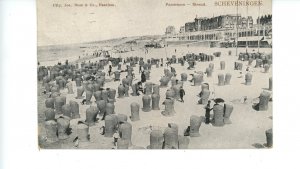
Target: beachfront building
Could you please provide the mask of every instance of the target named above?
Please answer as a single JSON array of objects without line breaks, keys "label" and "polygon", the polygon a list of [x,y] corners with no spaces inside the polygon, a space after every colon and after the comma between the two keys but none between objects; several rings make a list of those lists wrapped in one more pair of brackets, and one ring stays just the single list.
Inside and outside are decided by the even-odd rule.
[{"label": "beachfront building", "polygon": [[272,25],[272,15],[267,15],[257,18],[257,23],[263,25]]},{"label": "beachfront building", "polygon": [[202,41],[209,42],[214,45],[209,46],[232,47],[237,45],[240,47],[257,47],[258,45],[261,47],[270,47],[272,39],[272,16],[268,15],[258,18],[256,24],[253,23],[253,19],[251,16],[243,17],[239,14],[235,15],[231,15],[222,15],[210,18],[196,17],[193,22],[186,22],[184,28],[184,32],[181,30],[179,34],[175,37],[182,41],[191,41],[200,42]]},{"label": "beachfront building", "polygon": [[185,32],[194,32],[196,30],[195,27],[195,22],[187,22],[189,23],[185,23]]},{"label": "beachfront building", "polygon": [[180,29],[179,33],[184,33],[185,31],[185,26],[181,26]]}]

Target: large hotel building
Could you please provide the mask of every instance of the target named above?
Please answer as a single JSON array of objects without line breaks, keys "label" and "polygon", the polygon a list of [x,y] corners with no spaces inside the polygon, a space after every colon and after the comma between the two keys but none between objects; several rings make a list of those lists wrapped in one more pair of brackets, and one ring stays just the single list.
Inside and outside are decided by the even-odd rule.
[{"label": "large hotel building", "polygon": [[256,19],[256,23],[255,25],[252,16],[244,17],[238,14],[239,15],[222,15],[210,18],[202,17],[196,17],[193,22],[187,22],[184,26],[180,27],[179,33],[175,33],[173,26],[169,26],[166,31],[165,35],[165,39],[168,43],[172,43],[172,41],[181,41],[200,42],[204,42],[212,46],[229,47],[233,47],[237,45],[240,47],[257,47],[258,45],[261,47],[272,47],[272,15],[266,15]]}]

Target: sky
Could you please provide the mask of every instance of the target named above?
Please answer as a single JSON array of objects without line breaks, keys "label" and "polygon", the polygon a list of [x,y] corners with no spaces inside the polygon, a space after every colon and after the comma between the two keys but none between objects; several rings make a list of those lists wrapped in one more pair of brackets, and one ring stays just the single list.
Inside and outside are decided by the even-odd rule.
[{"label": "sky", "polygon": [[[193,21],[196,16],[201,17],[211,17],[226,14],[234,14],[238,11],[236,6],[214,6],[215,0],[37,0],[38,40],[38,46],[78,43],[103,40],[122,37],[148,35],[163,35],[166,27],[170,25],[175,26],[176,31],[187,22]],[[260,8],[260,15],[272,14],[272,0],[262,0],[263,5]],[[108,3],[116,5],[113,7],[74,7],[75,3],[80,4],[90,3],[97,4],[101,3],[104,4]],[[253,17],[255,23],[258,16],[259,10],[258,6],[248,6],[248,15]],[[183,6],[166,6],[166,3],[182,3],[186,4],[199,3],[205,3],[206,6],[193,6],[189,5]],[[243,6],[238,6],[239,13],[243,16],[247,16],[247,7]],[[69,4],[73,7],[53,7],[53,4]],[[226,0],[217,0],[221,2]]]}]

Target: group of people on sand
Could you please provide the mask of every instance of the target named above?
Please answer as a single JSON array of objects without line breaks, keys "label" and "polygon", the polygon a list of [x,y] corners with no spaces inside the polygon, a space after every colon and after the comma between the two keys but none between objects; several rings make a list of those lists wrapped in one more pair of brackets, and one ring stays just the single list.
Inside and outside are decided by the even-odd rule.
[{"label": "group of people on sand", "polygon": [[[121,134],[119,130],[119,126],[124,122],[119,122],[115,127],[115,131],[113,135],[113,140],[114,148],[112,149],[117,149],[118,139],[121,138]],[[103,135],[105,134],[105,126],[101,126],[103,127],[100,127],[100,134]]]},{"label": "group of people on sand", "polygon": [[[217,101],[218,100],[212,99],[211,100],[210,99],[205,107],[204,106],[205,112],[205,118],[204,123],[207,125],[211,123],[211,115],[210,113],[212,109],[213,111],[213,107],[216,105],[218,105],[221,103]],[[184,131],[184,136],[189,136],[190,134],[190,126],[188,126]],[[212,106],[211,107],[212,102],[210,101],[214,101],[214,105]]]}]

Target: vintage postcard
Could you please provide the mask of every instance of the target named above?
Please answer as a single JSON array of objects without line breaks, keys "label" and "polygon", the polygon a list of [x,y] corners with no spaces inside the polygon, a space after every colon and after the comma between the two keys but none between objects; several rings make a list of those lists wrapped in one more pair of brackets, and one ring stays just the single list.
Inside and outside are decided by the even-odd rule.
[{"label": "vintage postcard", "polygon": [[38,146],[42,149],[267,149],[273,147],[272,82],[272,0],[71,0],[37,0],[37,12],[38,44],[37,48],[38,110]]}]

